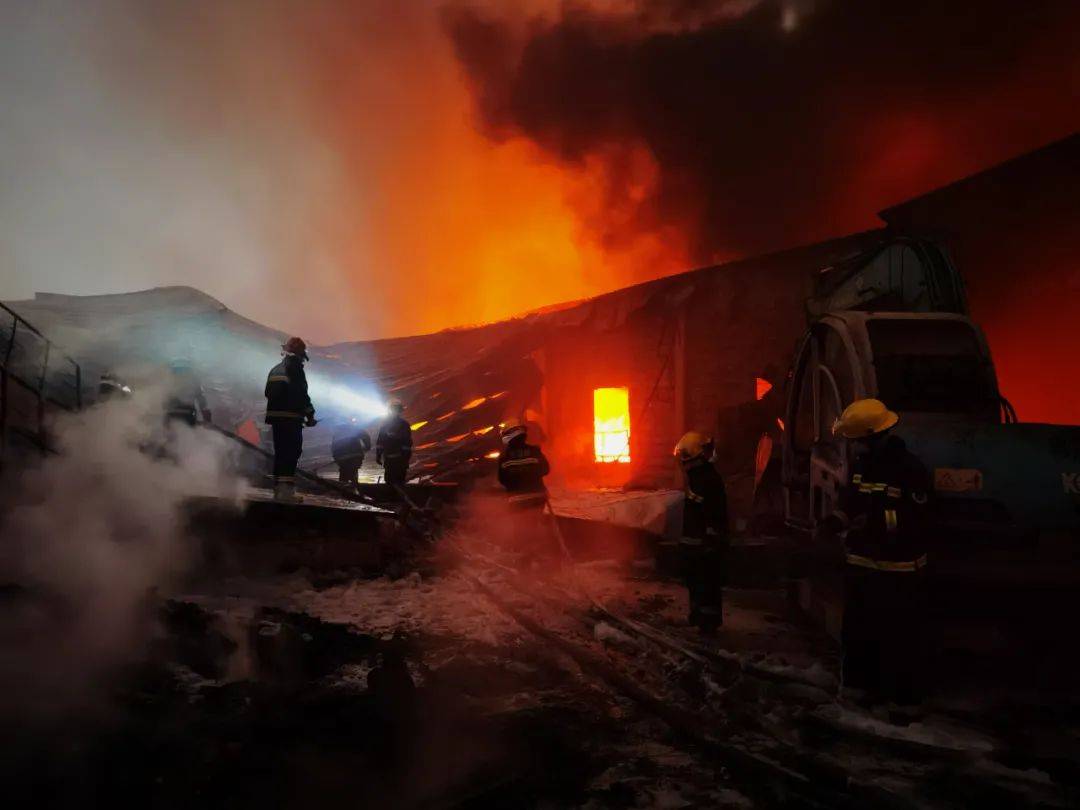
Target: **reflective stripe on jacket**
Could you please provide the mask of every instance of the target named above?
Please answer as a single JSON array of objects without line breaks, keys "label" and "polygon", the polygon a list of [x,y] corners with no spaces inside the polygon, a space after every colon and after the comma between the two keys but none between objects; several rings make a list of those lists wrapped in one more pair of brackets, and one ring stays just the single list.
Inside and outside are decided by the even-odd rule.
[{"label": "reflective stripe on jacket", "polygon": [[546,491],[543,480],[550,470],[548,461],[538,446],[528,444],[522,439],[516,439],[503,449],[498,460],[498,481],[510,493],[539,493],[546,498]]},{"label": "reflective stripe on jacket", "polygon": [[856,457],[850,481],[841,491],[838,508],[831,517],[846,530],[847,563],[858,567],[894,572],[915,572],[925,566],[929,547],[926,508],[930,486],[929,475],[919,459],[908,451],[900,437],[888,436],[870,444]]}]

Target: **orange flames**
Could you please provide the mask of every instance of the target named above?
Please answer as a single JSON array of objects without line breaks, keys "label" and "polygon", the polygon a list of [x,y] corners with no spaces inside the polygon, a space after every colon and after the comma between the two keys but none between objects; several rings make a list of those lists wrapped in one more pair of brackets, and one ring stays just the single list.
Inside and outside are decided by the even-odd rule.
[{"label": "orange flames", "polygon": [[[319,72],[311,91],[323,95],[321,125],[340,156],[341,210],[331,211],[323,227],[330,228],[328,256],[341,256],[367,335],[357,334],[348,338],[414,334],[497,320],[556,303],[582,298],[638,281],[684,270],[689,260],[683,236],[672,233],[641,232],[628,218],[632,203],[652,192],[659,180],[658,164],[645,145],[617,145],[621,179],[631,167],[623,195],[612,195],[612,155],[596,155],[574,166],[551,158],[526,138],[499,139],[480,131],[469,86],[434,13],[402,7],[380,23],[390,27],[360,44],[331,18],[309,40],[320,44],[305,63]],[[372,22],[366,18],[354,27],[366,32]],[[363,67],[355,70],[356,53],[363,54]]]}]

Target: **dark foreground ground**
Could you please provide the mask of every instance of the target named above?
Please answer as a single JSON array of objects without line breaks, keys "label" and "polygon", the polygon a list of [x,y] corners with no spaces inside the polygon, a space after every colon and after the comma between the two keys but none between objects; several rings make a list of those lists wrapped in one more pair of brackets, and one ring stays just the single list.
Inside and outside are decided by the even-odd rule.
[{"label": "dark foreground ground", "polygon": [[782,591],[731,591],[725,629],[706,643],[683,625],[684,593],[647,568],[601,563],[537,567],[459,534],[395,578],[366,578],[352,571],[208,579],[154,603],[162,628],[141,661],[119,673],[97,712],[9,729],[2,777],[8,806],[531,808],[836,807],[1070,807],[1080,802],[1080,702],[1070,691],[1036,692],[994,674],[1001,667],[986,661],[974,681],[971,667],[904,726],[885,707],[867,710],[837,700],[836,653],[830,642],[791,616]]}]

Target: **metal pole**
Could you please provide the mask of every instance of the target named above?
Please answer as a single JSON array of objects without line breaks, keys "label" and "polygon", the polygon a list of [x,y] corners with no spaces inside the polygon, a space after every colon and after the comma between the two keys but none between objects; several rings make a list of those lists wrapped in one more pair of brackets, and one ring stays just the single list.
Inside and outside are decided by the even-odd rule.
[{"label": "metal pole", "polygon": [[48,439],[45,426],[45,401],[42,393],[39,389],[36,393],[37,399],[38,435],[38,442],[44,457],[48,452]]},{"label": "metal pole", "polygon": [[46,340],[45,351],[39,384],[39,391],[44,392],[46,379],[48,372],[48,365],[50,357],[51,347],[52,346],[51,341]]},{"label": "metal pole", "polygon": [[4,366],[6,367],[9,361],[15,341],[16,331],[20,320],[18,316],[14,316],[12,326],[9,342],[6,351],[4,361]]},{"label": "metal pole", "polygon": [[0,366],[0,458],[2,458],[6,450],[6,442],[7,434],[6,425],[8,405],[8,376],[5,367]]}]

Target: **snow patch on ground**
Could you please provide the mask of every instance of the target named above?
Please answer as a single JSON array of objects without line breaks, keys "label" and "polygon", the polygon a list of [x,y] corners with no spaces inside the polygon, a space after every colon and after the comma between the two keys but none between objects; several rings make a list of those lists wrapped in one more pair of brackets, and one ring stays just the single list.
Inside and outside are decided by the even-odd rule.
[{"label": "snow patch on ground", "polygon": [[400,579],[357,580],[320,591],[306,590],[290,594],[290,606],[326,621],[345,624],[379,637],[398,632],[456,636],[495,646],[521,639],[523,630],[496,608],[464,578],[453,574],[424,579],[414,571],[407,577]]},{"label": "snow patch on ground", "polygon": [[942,724],[917,722],[906,726],[894,725],[863,712],[850,709],[835,704],[821,708],[818,712],[819,716],[841,727],[888,739],[898,740],[959,751],[987,753],[996,748],[993,740],[970,729],[963,729]]},{"label": "snow patch on ground", "polygon": [[753,667],[759,670],[788,680],[797,681],[823,690],[827,692],[835,692],[838,686],[837,678],[820,661],[816,661],[807,667],[801,667],[785,664],[774,663],[767,659],[760,662],[754,663]]}]

